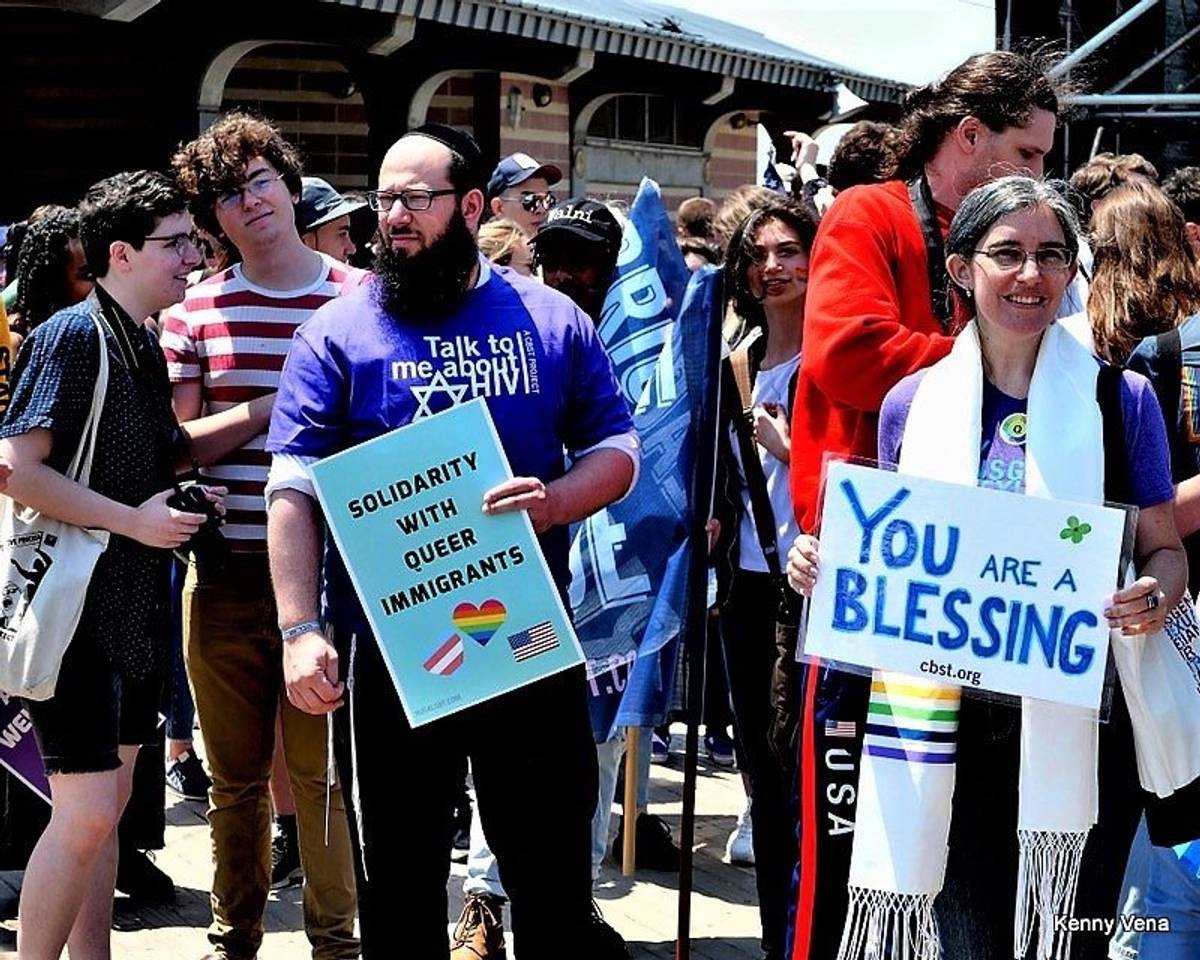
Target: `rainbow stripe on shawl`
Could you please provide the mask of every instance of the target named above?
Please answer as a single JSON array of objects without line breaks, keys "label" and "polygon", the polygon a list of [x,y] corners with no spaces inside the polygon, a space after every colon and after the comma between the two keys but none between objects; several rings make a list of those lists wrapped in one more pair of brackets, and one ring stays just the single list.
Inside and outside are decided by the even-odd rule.
[{"label": "rainbow stripe on shawl", "polygon": [[911,678],[889,679],[876,675],[872,682],[863,747],[872,756],[915,763],[954,764],[956,760],[956,747],[960,700],[959,688],[923,683]]}]

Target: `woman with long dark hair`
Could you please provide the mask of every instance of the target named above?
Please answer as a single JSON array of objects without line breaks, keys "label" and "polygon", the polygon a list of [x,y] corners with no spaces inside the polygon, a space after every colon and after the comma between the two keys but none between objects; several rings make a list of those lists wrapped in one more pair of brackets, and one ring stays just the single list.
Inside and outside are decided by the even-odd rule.
[{"label": "woman with long dark hair", "polygon": [[789,800],[789,774],[770,748],[772,681],[777,659],[775,628],[782,585],[780,559],[798,532],[789,494],[789,412],[800,355],[809,255],[817,228],[813,217],[796,203],[780,200],[755,209],[731,235],[725,267],[728,299],[739,321],[732,353],[722,368],[723,426],[720,436],[723,488],[720,621],[741,766],[748,779],[764,955],[772,960],[785,957],[787,899],[797,852]]},{"label": "woman with long dark hair", "polygon": [[10,322],[15,332],[25,336],[57,311],[81,301],[91,292],[93,283],[79,239],[79,215],[75,209],[59,206],[47,206],[34,212],[24,237],[17,263],[17,296]]}]

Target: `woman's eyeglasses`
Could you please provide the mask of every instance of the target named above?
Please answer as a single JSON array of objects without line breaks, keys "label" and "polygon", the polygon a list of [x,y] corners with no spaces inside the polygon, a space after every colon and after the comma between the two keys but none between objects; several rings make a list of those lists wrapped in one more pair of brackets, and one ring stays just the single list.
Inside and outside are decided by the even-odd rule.
[{"label": "woman's eyeglasses", "polygon": [[1027,260],[1032,258],[1040,271],[1048,273],[1059,273],[1067,271],[1074,261],[1074,255],[1069,248],[1062,246],[1045,246],[1033,251],[1027,251],[1017,246],[1003,246],[987,250],[981,249],[973,251],[976,255],[983,255],[992,261],[999,270],[1006,272],[1018,271],[1022,269]]}]

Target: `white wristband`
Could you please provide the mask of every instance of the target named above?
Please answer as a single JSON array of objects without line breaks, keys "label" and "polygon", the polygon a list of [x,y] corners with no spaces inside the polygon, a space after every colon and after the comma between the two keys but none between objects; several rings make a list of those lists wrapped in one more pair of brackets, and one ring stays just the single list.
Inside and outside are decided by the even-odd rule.
[{"label": "white wristband", "polygon": [[317,620],[309,620],[281,630],[281,638],[284,643],[300,635],[311,632],[322,632],[322,624]]}]

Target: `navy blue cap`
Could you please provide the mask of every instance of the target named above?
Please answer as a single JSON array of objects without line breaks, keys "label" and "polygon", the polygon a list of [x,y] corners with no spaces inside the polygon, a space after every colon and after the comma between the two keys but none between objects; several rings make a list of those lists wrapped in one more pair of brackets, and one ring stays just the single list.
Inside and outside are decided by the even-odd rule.
[{"label": "navy blue cap", "polygon": [[562,180],[562,171],[558,166],[548,163],[540,163],[526,153],[514,153],[502,159],[493,172],[488,182],[487,193],[488,200],[498,196],[506,190],[536,176],[545,179],[550,186]]},{"label": "navy blue cap", "polygon": [[296,220],[298,232],[303,234],[331,221],[353,213],[367,206],[366,201],[350,200],[345,198],[325,180],[317,177],[303,177],[301,198],[296,207]]}]

